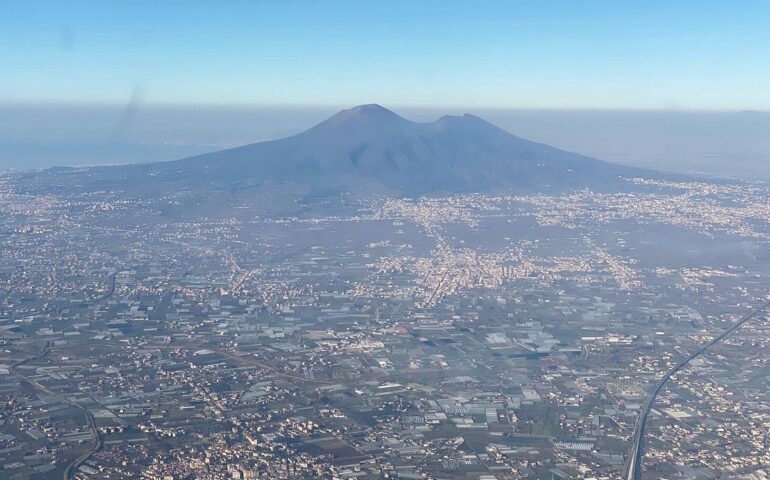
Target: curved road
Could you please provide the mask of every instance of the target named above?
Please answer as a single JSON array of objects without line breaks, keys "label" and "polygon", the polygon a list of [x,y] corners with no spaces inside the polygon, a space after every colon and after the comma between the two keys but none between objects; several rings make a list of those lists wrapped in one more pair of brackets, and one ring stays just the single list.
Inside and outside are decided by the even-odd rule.
[{"label": "curved road", "polygon": [[627,480],[641,480],[641,468],[643,456],[644,436],[648,417],[657,396],[673,375],[685,367],[689,362],[703,353],[712,346],[718,343],[769,307],[770,307],[770,300],[742,318],[738,322],[718,336],[703,345],[679,362],[660,378],[642,404],[639,416],[635,425],[632,443],[629,449],[623,477]]},{"label": "curved road", "polygon": [[118,272],[117,270],[110,274],[110,283],[109,290],[89,303],[91,304],[108,299],[110,297],[114,294],[116,287],[116,276]]},{"label": "curved road", "polygon": [[[15,371],[18,367],[32,360],[37,360],[42,358],[49,353],[51,346],[50,342],[46,342],[45,346],[39,354],[29,357],[13,363],[10,368],[10,372],[33,387],[47,394],[57,397],[63,402],[79,410],[85,415],[92,437],[93,443],[91,448],[86,451],[67,466],[63,473],[63,480],[68,480],[73,477],[78,468],[92,455],[102,448],[102,440],[99,434],[95,419],[91,412],[86,408],[72,401],[53,391],[36,381],[28,378]],[[107,299],[114,294],[116,287],[116,279],[117,271],[110,274],[109,287],[107,292],[88,303],[92,305],[96,303]]]}]

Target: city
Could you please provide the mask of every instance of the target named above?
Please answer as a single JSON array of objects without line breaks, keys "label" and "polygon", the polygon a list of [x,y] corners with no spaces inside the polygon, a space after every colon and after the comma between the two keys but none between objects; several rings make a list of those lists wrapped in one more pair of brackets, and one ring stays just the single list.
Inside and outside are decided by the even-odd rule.
[{"label": "city", "polygon": [[[763,184],[683,182],[627,179],[629,190],[617,194],[585,190],[550,194],[424,196],[419,198],[340,196],[303,198],[295,215],[270,215],[267,206],[245,202],[199,213],[172,209],[187,200],[175,196],[141,197],[121,191],[36,193],[20,173],[0,175],[0,329],[3,333],[0,360],[0,461],[3,478],[240,478],[622,479],[640,409],[652,386],[673,366],[769,299],[770,191]],[[651,408],[645,440],[645,478],[767,478],[770,419],[767,396],[770,326],[763,312],[672,376]]]},{"label": "city", "polygon": [[209,0],[1,0],[0,13],[0,480],[770,480],[770,88],[770,0],[675,0],[302,0],[213,2]]}]

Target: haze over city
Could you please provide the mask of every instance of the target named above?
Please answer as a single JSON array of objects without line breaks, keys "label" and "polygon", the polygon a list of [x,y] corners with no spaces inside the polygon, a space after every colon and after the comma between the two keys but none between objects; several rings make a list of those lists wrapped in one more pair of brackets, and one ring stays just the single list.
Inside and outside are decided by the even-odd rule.
[{"label": "haze over city", "polygon": [[254,480],[259,479],[584,480],[723,479],[770,480],[770,91],[770,3],[754,1],[637,1],[209,2],[197,1],[69,2],[9,0],[0,4],[0,300],[0,479]]}]

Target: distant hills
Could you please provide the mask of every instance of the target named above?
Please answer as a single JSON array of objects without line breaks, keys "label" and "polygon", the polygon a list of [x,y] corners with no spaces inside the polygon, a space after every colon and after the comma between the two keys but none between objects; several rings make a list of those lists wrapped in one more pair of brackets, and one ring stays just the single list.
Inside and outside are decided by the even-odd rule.
[{"label": "distant hills", "polygon": [[265,184],[300,183],[312,190],[364,192],[377,191],[409,195],[441,193],[482,192],[520,188],[530,190],[588,187],[610,187],[621,182],[620,177],[659,175],[651,171],[609,163],[517,137],[474,115],[445,116],[431,123],[412,122],[379,105],[371,104],[344,110],[302,133],[282,139],[257,143],[169,162],[75,169],[50,169],[42,178],[53,180],[60,186],[67,184],[105,188],[136,188],[142,190],[189,189],[207,186],[218,189],[243,189]]}]

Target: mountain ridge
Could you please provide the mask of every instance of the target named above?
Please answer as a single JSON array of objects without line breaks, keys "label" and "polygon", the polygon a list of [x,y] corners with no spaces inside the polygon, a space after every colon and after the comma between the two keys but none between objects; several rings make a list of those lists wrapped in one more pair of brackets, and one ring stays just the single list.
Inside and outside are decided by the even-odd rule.
[{"label": "mountain ridge", "polygon": [[264,183],[300,183],[310,188],[348,192],[382,191],[405,195],[418,195],[440,193],[487,192],[492,190],[566,188],[606,186],[621,182],[620,177],[657,175],[657,172],[613,164],[518,137],[475,115],[445,115],[432,122],[412,122],[377,104],[366,104],[343,110],[303,132],[285,138],[261,142],[166,162],[87,168],[89,181],[109,185],[140,183],[144,189],[182,188],[204,186],[222,189],[254,187]]},{"label": "mountain ridge", "polygon": [[[412,122],[379,105],[369,104],[344,110],[305,131],[287,138],[242,146],[176,161],[210,169],[230,170],[230,177],[235,180],[245,174],[250,177],[285,181],[294,180],[313,181],[325,176],[324,185],[337,185],[340,190],[350,189],[357,178],[362,183],[373,183],[408,194],[421,194],[439,191],[453,192],[486,191],[499,188],[523,186],[548,186],[553,184],[588,185],[597,180],[607,181],[625,173],[638,173],[640,169],[619,166],[517,137],[474,115],[446,115],[433,122]],[[588,173],[596,178],[581,178]]]}]

